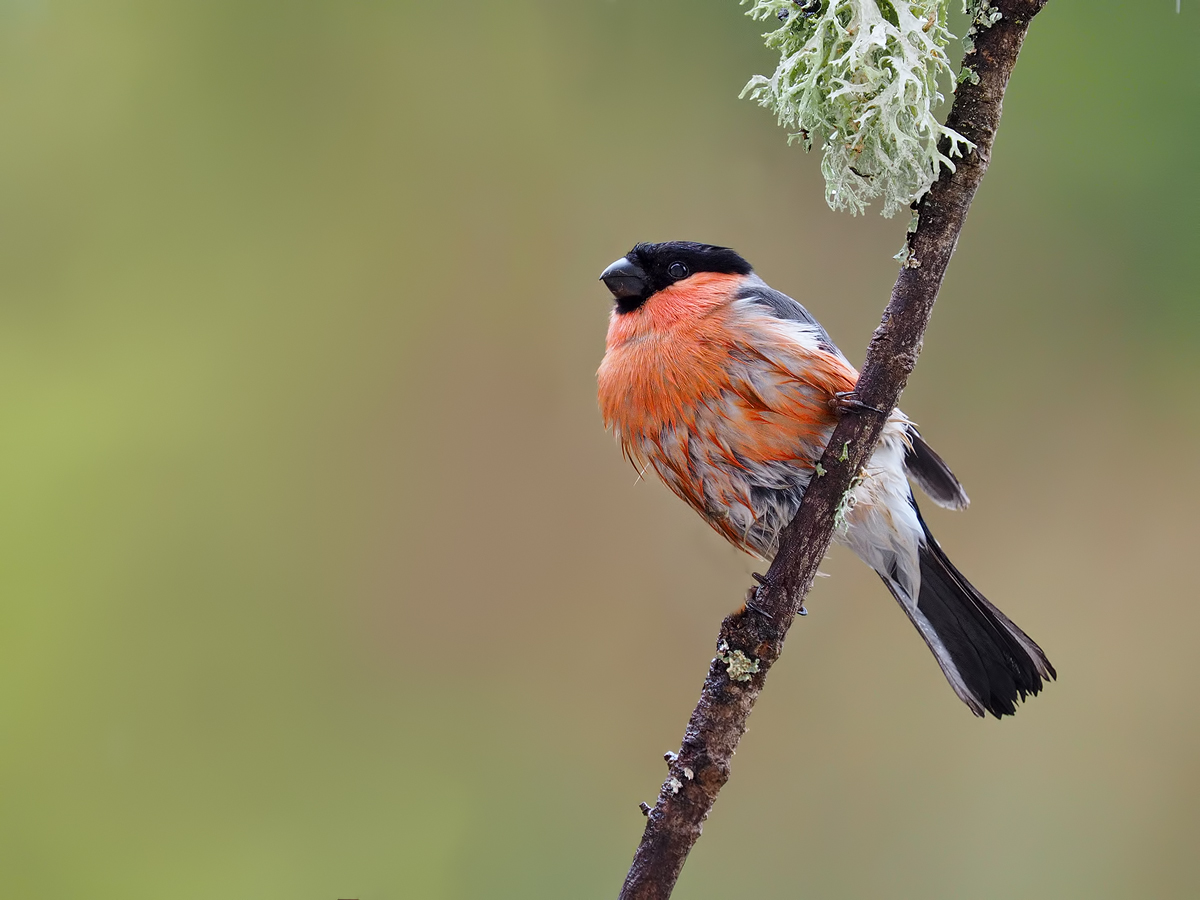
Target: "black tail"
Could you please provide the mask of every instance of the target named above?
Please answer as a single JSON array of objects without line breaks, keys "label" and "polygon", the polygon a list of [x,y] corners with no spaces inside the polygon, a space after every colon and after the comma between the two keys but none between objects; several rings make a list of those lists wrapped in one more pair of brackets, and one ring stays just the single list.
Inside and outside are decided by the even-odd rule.
[{"label": "black tail", "polygon": [[921,582],[916,610],[911,610],[902,597],[897,598],[930,647],[955,691],[976,715],[983,716],[985,710],[998,718],[1015,712],[1017,701],[1040,692],[1044,681],[1056,679],[1056,672],[1038,645],[976,590],[948,559],[922,520],[925,540],[919,552]]},{"label": "black tail", "polygon": [[910,423],[906,429],[909,442],[904,461],[906,472],[935,503],[946,508],[958,510],[966,508],[970,502],[964,488],[942,458],[924,441],[915,427]]}]

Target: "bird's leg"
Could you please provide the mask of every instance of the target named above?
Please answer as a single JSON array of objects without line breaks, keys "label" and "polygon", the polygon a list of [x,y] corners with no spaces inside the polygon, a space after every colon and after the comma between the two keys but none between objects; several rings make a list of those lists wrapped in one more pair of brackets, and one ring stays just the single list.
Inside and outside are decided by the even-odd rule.
[{"label": "bird's leg", "polygon": [[855,391],[834,392],[833,396],[827,403],[839,418],[847,412],[861,413],[867,411],[882,414],[882,410],[864,403],[858,399]]},{"label": "bird's leg", "polygon": [[745,609],[755,612],[769,619],[773,619],[773,616],[755,603],[760,591],[768,584],[766,577],[756,572],[752,573],[752,576],[758,583],[758,585],[749,589],[747,593],[747,597],[744,605]]},{"label": "bird's leg", "polygon": [[[752,571],[751,576],[758,582],[757,586],[748,589],[747,598],[744,604],[744,610],[749,610],[759,614],[769,619],[773,619],[772,615],[755,603],[761,591],[770,584],[767,577]],[[796,612],[801,616],[807,616],[808,612],[802,604]]]}]

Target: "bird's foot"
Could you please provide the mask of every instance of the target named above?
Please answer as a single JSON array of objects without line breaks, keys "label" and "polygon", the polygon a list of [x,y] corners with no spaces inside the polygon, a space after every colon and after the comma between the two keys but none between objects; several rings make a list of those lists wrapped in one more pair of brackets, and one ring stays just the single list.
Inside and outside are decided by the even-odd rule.
[{"label": "bird's foot", "polygon": [[834,392],[833,396],[827,403],[839,418],[847,412],[874,412],[882,415],[882,411],[859,400],[855,391]]},{"label": "bird's foot", "polygon": [[758,598],[763,588],[767,586],[768,582],[767,578],[759,573],[755,572],[751,576],[758,582],[758,586],[753,587],[748,590],[746,599],[744,604],[744,608],[754,612],[768,619],[773,619],[773,616],[755,602]]}]

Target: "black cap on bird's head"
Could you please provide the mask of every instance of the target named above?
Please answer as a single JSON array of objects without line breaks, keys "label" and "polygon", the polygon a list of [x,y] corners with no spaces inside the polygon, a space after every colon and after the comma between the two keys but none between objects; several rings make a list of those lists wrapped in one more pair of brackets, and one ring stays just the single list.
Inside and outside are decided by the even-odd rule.
[{"label": "black cap on bird's head", "polygon": [[745,275],[752,273],[752,267],[735,251],[724,247],[685,241],[674,241],[661,243],[639,243],[629,253],[606,268],[600,277],[612,293],[617,305],[618,312],[630,312],[638,308],[655,293],[696,273],[705,272]]}]

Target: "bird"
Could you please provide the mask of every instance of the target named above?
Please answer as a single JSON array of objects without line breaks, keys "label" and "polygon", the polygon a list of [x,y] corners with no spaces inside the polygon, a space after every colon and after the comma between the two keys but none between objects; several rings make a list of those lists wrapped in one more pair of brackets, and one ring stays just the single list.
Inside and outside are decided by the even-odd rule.
[{"label": "bird", "polygon": [[[740,254],[728,247],[685,241],[637,244],[599,276],[614,299],[603,358],[597,373],[599,406],[605,424],[640,473],[649,468],[729,543],[757,558],[771,560],[778,551],[781,533],[795,515],[841,412],[857,403],[853,393],[859,375],[819,323],[798,301],[770,287]],[[970,499],[950,468],[922,437],[915,424],[898,409],[890,414],[878,443],[843,505],[834,540],[847,546],[878,575],[924,639],[953,690],[975,715],[1006,716],[1058,675],[1041,648],[972,585],[949,560],[920,513],[910,481],[938,505],[955,510],[967,507]]]}]

